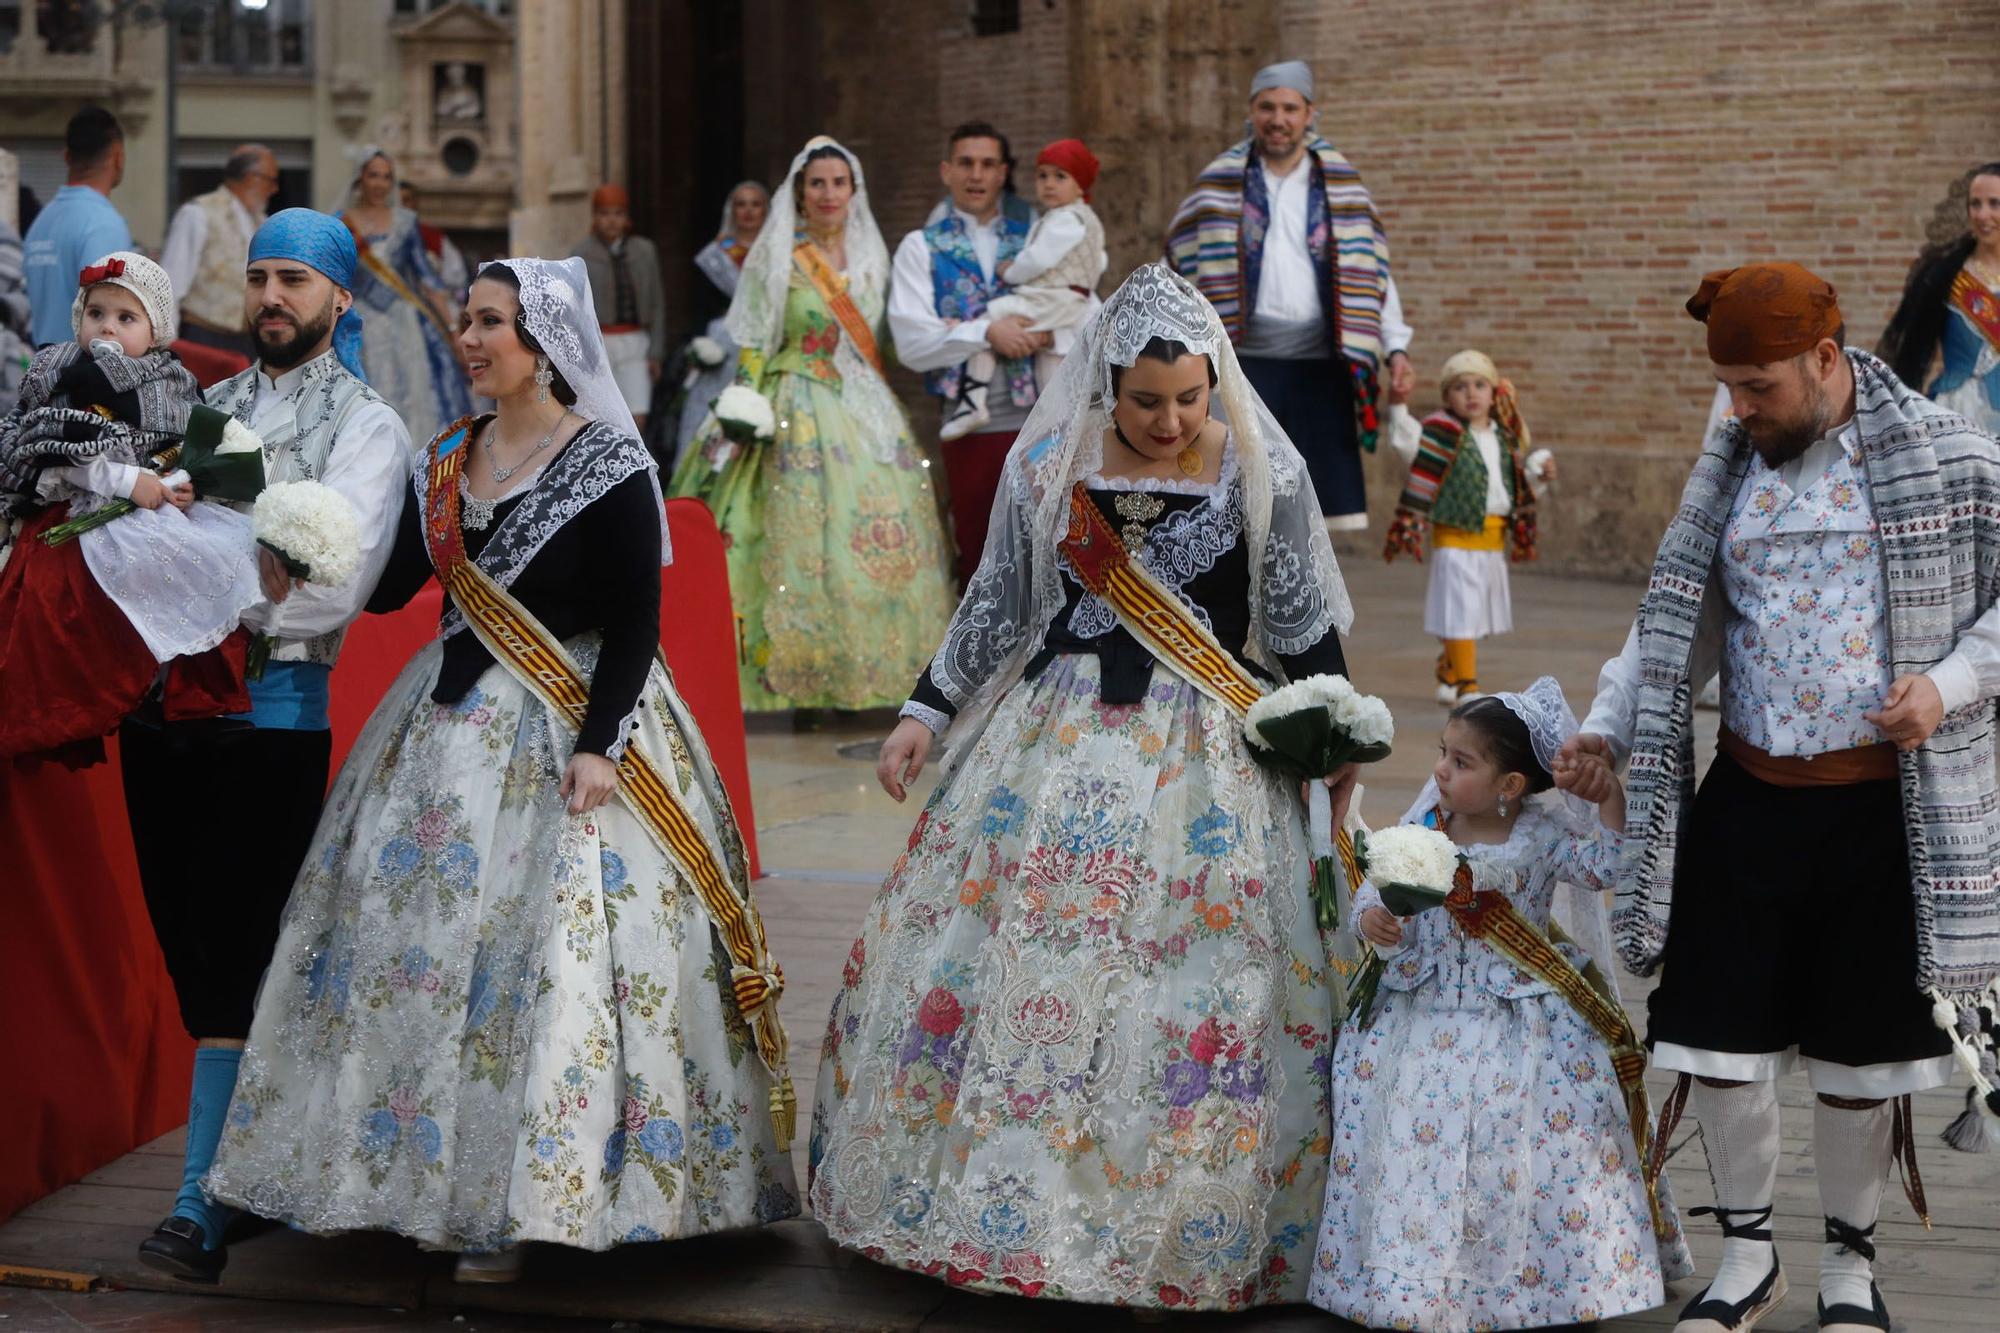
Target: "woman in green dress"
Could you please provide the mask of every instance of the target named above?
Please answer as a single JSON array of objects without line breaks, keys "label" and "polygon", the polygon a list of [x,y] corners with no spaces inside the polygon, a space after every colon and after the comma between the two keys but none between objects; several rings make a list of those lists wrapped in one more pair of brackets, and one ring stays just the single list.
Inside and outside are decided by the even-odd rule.
[{"label": "woman in green dress", "polygon": [[881,325],[889,278],[888,254],[868,207],[860,163],[832,139],[817,136],[799,154],[772,201],[771,216],[747,258],[728,316],[729,331],[742,349],[737,382],[754,386],[771,404],[775,429],[770,439],[737,444],[710,421],[676,469],[672,491],[708,502],[723,532],[739,631],[739,657],[744,709],[858,709],[899,705],[953,611],[946,552],[928,461],[916,446],[906,417],[884,377],[876,331]]}]

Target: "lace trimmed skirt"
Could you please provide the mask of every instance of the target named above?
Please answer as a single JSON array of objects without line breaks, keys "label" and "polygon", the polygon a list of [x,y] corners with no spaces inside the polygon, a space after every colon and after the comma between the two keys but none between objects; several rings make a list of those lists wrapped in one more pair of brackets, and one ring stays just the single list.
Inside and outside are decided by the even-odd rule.
[{"label": "lace trimmed skirt", "polygon": [[[383,1229],[449,1248],[479,1250],[532,1239],[592,1249],[777,1221],[799,1212],[790,1155],[776,1146],[769,1113],[770,1079],[732,1000],[727,957],[694,887],[680,878],[635,816],[620,802],[572,817],[556,792],[573,742],[551,711],[497,664],[454,706],[430,701],[442,650],[435,642],[412,659],[376,709],[337,778],[291,901],[259,1002],[217,1161],[205,1183],[213,1196],[313,1232]],[[696,820],[743,874],[741,844],[699,731],[657,664],[627,733],[657,762]],[[592,636],[568,645],[588,675],[598,653]]]},{"label": "lace trimmed skirt", "polygon": [[1667,1235],[1655,1234],[1627,1111],[1604,1043],[1565,1000],[1547,993],[1507,999],[1429,977],[1411,991],[1384,985],[1372,1027],[1343,1031],[1334,1066],[1333,1154],[1309,1294],[1312,1303],[1369,1328],[1418,1328],[1439,1333],[1560,1326],[1607,1319],[1660,1306],[1664,1283],[1693,1272],[1669,1184],[1659,1181]]},{"label": "lace trimmed skirt", "polygon": [[835,1241],[872,1258],[984,1290],[1161,1308],[1227,1309],[1303,1299],[1329,1144],[1326,1084],[1335,1003],[1327,956],[1307,895],[1307,854],[1297,793],[1250,758],[1239,717],[1160,668],[1140,704],[1103,705],[1097,657],[1063,656],[1004,698],[978,746],[923,812],[850,953],[825,1040],[813,1129],[812,1207]]}]

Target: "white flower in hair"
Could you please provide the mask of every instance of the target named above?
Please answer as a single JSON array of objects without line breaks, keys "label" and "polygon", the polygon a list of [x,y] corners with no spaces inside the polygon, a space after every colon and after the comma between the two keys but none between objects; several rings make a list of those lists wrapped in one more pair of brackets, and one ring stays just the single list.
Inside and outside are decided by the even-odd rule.
[{"label": "white flower in hair", "polygon": [[360,533],[354,512],[347,499],[325,484],[307,480],[266,486],[256,501],[253,516],[253,535],[258,544],[272,551],[294,575],[319,585],[334,587],[352,580],[360,565]]}]

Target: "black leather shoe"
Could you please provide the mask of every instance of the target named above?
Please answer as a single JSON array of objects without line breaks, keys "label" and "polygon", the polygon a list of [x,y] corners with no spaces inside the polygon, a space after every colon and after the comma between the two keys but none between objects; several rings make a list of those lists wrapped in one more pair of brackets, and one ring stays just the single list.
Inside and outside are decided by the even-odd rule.
[{"label": "black leather shoe", "polygon": [[206,1234],[201,1225],[187,1218],[170,1215],[139,1245],[139,1259],[147,1266],[186,1282],[208,1285],[218,1284],[220,1274],[227,1262],[227,1248],[219,1245],[212,1249],[205,1248]]}]

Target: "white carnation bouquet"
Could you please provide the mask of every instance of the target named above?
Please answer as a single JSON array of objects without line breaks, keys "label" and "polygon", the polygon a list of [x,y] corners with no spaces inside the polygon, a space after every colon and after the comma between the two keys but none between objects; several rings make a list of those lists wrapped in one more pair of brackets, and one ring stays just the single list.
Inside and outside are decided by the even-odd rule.
[{"label": "white carnation bouquet", "polygon": [[706,368],[713,368],[722,364],[724,354],[721,345],[714,339],[705,335],[698,335],[689,342],[689,356],[691,360]]},{"label": "white carnation bouquet", "polygon": [[[271,552],[292,576],[321,586],[336,587],[351,581],[360,566],[360,530],[352,507],[342,495],[323,483],[307,480],[265,486],[253,509],[252,532],[257,545]],[[252,645],[246,676],[260,679],[274,640],[261,634]]]},{"label": "white carnation bouquet", "polygon": [[1308,786],[1308,834],[1313,858],[1312,894],[1321,929],[1333,929],[1339,919],[1339,887],[1335,868],[1330,796],[1322,779],[1349,763],[1376,763],[1390,754],[1394,736],[1393,717],[1382,699],[1359,692],[1343,677],[1322,673],[1285,685],[1252,704],[1245,718],[1245,734],[1255,758],[1262,764]]},{"label": "white carnation bouquet", "polygon": [[[1443,904],[1452,891],[1466,861],[1444,832],[1420,825],[1406,824],[1375,831],[1357,838],[1357,862],[1382,899],[1384,907],[1394,915],[1406,917]],[[1360,1028],[1368,1027],[1384,964],[1381,955],[1371,948],[1349,991],[1350,1013]]]},{"label": "white carnation bouquet", "polygon": [[758,391],[746,385],[732,384],[724,389],[714,402],[713,409],[719,426],[731,440],[740,443],[771,440],[775,433],[776,424],[772,403]]}]

